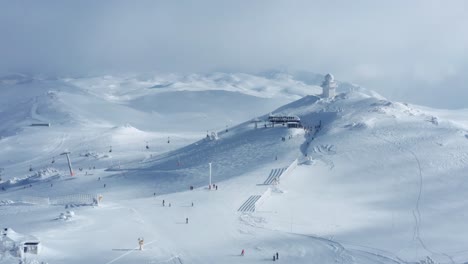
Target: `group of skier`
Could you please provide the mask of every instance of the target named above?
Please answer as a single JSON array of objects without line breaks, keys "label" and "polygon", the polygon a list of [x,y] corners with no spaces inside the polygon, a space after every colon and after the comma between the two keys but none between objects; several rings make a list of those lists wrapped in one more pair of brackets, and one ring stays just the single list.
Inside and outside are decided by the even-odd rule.
[{"label": "group of skier", "polygon": [[[273,253],[273,261],[279,260],[279,254],[277,251],[274,255]],[[245,251],[243,248],[240,255],[240,256],[244,256],[245,255]]]},{"label": "group of skier", "polygon": [[276,254],[273,254],[273,261],[279,260],[279,254],[277,251]]}]

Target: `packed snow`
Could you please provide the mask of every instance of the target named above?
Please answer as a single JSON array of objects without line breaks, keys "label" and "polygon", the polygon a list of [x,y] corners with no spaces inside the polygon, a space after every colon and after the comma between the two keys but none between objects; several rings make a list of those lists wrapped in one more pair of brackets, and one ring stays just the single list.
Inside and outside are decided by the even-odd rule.
[{"label": "packed snow", "polygon": [[[268,72],[258,75],[218,73],[209,74],[101,76],[74,78],[45,78],[17,74],[3,77],[0,83],[0,219],[1,227],[39,239],[41,247],[39,254],[24,253],[22,257],[16,255],[18,248],[8,246],[4,236],[0,245],[0,263],[71,263],[262,263],[279,257],[278,261],[289,263],[461,263],[468,261],[468,240],[463,228],[468,220],[465,177],[468,170],[468,129],[465,111],[455,112],[390,101],[374,92],[346,83],[339,83],[335,98],[320,98],[323,75],[290,75],[279,72]],[[269,115],[298,116],[304,128],[295,128],[267,123]],[[70,175],[65,152],[69,152],[74,176]],[[212,186],[209,186],[209,163],[212,163]]]}]

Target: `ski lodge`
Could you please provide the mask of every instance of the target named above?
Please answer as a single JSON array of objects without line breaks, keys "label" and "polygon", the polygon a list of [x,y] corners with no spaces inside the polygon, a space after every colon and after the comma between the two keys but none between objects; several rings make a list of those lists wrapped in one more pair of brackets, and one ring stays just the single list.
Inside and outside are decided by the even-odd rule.
[{"label": "ski lodge", "polygon": [[8,252],[14,256],[23,258],[26,253],[31,254],[36,254],[36,255],[40,253],[40,242],[37,238],[33,236],[16,233],[13,229],[9,228],[5,228],[1,231],[0,244],[0,252]]},{"label": "ski lodge", "polygon": [[270,123],[273,128],[275,124],[280,124],[289,128],[300,128],[302,127],[300,119],[298,116],[288,115],[270,115],[268,118],[268,122]]}]

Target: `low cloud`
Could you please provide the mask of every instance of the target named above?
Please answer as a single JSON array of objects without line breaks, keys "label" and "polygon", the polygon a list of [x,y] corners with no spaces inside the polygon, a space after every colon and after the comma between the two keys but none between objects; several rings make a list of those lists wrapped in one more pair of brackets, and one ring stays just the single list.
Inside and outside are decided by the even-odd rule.
[{"label": "low cloud", "polygon": [[448,108],[468,107],[468,103],[456,96],[441,102],[435,99],[433,93],[438,87],[452,94],[463,93],[466,79],[462,73],[467,72],[468,18],[464,11],[468,9],[467,1],[436,1],[430,0],[377,2],[369,0],[347,1],[322,0],[312,1],[85,1],[74,2],[54,1],[0,1],[0,72],[20,71],[53,74],[82,74],[151,71],[203,72],[220,70],[231,71],[256,72],[276,67],[319,72],[333,72],[338,79],[354,82],[375,90],[393,99]]}]

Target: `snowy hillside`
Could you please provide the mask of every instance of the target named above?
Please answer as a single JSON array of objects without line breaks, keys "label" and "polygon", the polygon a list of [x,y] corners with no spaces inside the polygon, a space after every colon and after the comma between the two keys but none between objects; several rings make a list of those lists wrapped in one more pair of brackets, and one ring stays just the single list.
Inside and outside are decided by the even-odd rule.
[{"label": "snowy hillside", "polygon": [[[0,154],[7,158],[0,161],[0,168],[4,168],[3,179],[27,176],[30,165],[35,170],[50,167],[52,160],[66,150],[72,151],[72,156],[77,166],[82,167],[97,166],[101,168],[107,168],[115,163],[141,160],[151,155],[164,152],[190,143],[204,136],[207,131],[218,131],[264,113],[296,98],[309,91],[319,92],[318,87],[303,84],[290,78],[266,78],[243,74],[220,74],[182,76],[170,75],[114,77],[109,76],[82,78],[56,78],[30,77],[23,75],[9,75],[1,79],[0,116]],[[92,160],[83,160],[82,156],[88,153],[102,158]],[[32,127],[31,124],[50,124],[50,127]],[[108,152],[111,146],[118,151],[111,156]],[[170,83],[170,87],[154,88],[163,83]],[[298,93],[289,93],[292,88]]]},{"label": "snowy hillside", "polygon": [[[464,201],[466,191],[464,178],[468,169],[468,131],[464,115],[389,101],[375,93],[346,84],[342,85],[340,92],[334,99],[320,99],[319,77],[271,72],[256,76],[244,74],[175,75],[136,77],[101,77],[51,80],[9,76],[3,80],[0,115],[0,148],[2,175],[0,198],[0,223],[19,232],[39,237],[43,248],[40,255],[27,257],[51,263],[261,263],[271,261],[274,253],[279,252],[279,261],[287,263],[405,263],[423,260],[444,263],[462,263],[468,260],[468,240],[463,230],[468,218]],[[266,120],[270,114],[300,117],[303,128],[272,127],[262,121],[255,126],[252,120]],[[76,176],[69,176],[63,151],[70,151]],[[0,263],[17,263],[11,251],[0,252]],[[218,187],[208,190],[208,163],[212,163],[212,181]],[[86,206],[88,199],[101,196],[100,206]],[[144,251],[137,250],[139,237],[144,237]],[[34,123],[50,123],[50,127],[30,127]],[[277,178],[280,184],[269,185]],[[249,212],[255,202],[255,212]]]}]

